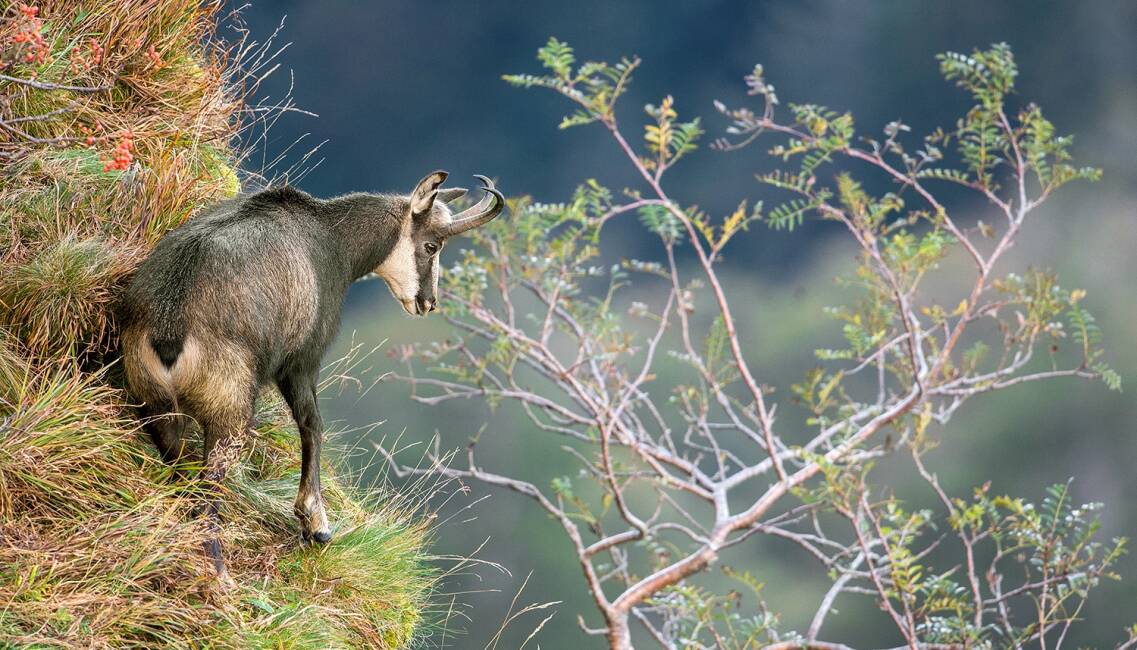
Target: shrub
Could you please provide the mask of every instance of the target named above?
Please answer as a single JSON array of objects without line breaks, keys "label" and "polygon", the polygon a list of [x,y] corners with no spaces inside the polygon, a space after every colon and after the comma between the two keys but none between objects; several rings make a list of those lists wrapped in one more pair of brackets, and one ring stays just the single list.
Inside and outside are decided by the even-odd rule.
[{"label": "shrub", "polygon": [[[1111,573],[1125,540],[1097,540],[1096,504],[1075,504],[1066,483],[1055,484],[1038,504],[979,486],[969,495],[949,495],[930,466],[931,452],[954,414],[976,395],[1031,382],[1081,376],[1120,389],[1119,376],[1106,365],[1084,290],[1062,288],[1051,273],[1031,269],[1006,272],[1004,255],[1041,204],[1068,181],[1097,179],[1100,171],[1071,164],[1069,143],[1034,105],[1011,106],[1017,67],[1008,46],[940,57],[942,74],[972,96],[972,106],[956,125],[916,140],[902,122],[887,124],[880,135],[858,132],[852,115],[814,104],[782,104],[760,65],[744,80],[758,107],[715,106],[729,124],[714,148],[733,151],[768,137],[775,170],[757,175],[778,203],[741,201],[734,212],[717,219],[670,196],[663,179],[693,150],[704,129],[699,119],[681,120],[671,96],[645,108],[642,145],[633,143],[617,121],[615,108],[640,60],[579,63],[570,47],[552,38],[538,53],[544,72],[505,76],[513,86],[551,89],[574,104],[561,129],[593,124],[607,131],[635,174],[636,185],[619,192],[589,179],[564,204],[515,199],[512,219],[490,223],[445,278],[443,311],[455,327],[456,340],[409,350],[404,356],[417,399],[429,404],[472,398],[521,407],[536,431],[556,438],[580,469],[576,476],[549,477],[544,484],[503,475],[477,453],[476,438],[456,462],[434,450],[425,462],[399,471],[477,480],[532,498],[564,530],[603,624],[586,632],[605,636],[611,648],[630,648],[633,630],[664,647],[846,648],[824,634],[835,605],[867,599],[882,613],[863,623],[913,647],[1060,646],[1092,588]],[[819,365],[775,403],[776,378],[761,376],[744,343],[764,331],[760,313],[719,271],[738,233],[760,225],[793,231],[808,218],[835,223],[856,249],[855,265],[841,279],[848,301],[825,310],[839,333],[839,345],[815,350]],[[705,575],[724,553],[760,538],[783,540],[820,565],[830,582],[807,629],[784,629],[777,612],[781,595],[762,592],[762,575],[723,569],[731,587]],[[655,258],[600,265],[605,224],[635,215],[659,242]],[[906,455],[938,506],[916,509],[890,490],[877,464]],[[999,217],[996,223],[968,220],[957,201],[961,191],[979,198]]]}]

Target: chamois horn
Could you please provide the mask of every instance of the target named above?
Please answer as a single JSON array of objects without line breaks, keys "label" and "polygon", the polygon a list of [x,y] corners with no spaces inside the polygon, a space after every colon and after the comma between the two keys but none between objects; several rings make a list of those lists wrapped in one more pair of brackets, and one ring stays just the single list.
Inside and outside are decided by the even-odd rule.
[{"label": "chamois horn", "polygon": [[484,176],[475,174],[474,176],[481,182],[485,196],[475,205],[455,215],[448,229],[447,236],[453,236],[483,225],[496,217],[501,212],[505,205],[505,201],[503,196],[490,179]]}]

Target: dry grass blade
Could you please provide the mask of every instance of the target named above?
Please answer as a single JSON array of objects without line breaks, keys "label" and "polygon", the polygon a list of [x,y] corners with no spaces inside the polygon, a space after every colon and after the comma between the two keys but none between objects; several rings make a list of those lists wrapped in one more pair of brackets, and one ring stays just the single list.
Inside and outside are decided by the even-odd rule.
[{"label": "dry grass blade", "polygon": [[[559,604],[563,601],[553,601],[542,603],[529,603],[514,612],[521,595],[533,573],[529,573],[515,594],[506,613],[504,620],[494,635],[485,646],[483,650],[497,650],[505,630],[521,618],[533,612],[546,610]],[[523,648],[545,625],[556,613],[555,611],[545,616],[534,628],[519,647]]]}]

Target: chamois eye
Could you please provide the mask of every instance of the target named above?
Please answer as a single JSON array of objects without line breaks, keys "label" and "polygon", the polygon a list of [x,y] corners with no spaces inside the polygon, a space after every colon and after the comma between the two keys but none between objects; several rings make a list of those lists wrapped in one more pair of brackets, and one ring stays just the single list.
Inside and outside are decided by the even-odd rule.
[{"label": "chamois eye", "polygon": [[424,244],[424,248],[427,253],[431,255],[435,254],[438,250],[438,246],[432,242],[427,242]]}]

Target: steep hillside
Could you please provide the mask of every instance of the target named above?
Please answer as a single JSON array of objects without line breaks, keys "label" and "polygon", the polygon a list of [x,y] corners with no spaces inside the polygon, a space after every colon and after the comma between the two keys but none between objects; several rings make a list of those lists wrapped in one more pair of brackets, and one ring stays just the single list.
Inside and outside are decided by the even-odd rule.
[{"label": "steep hillside", "polygon": [[150,245],[202,205],[241,190],[240,130],[262,128],[267,113],[247,106],[243,99],[269,67],[270,52],[243,39],[239,29],[218,35],[223,3],[197,0],[47,0],[29,5],[0,0],[0,535],[0,647],[401,647],[415,637],[436,578],[424,559],[425,521],[405,500],[334,477],[335,467],[325,469],[325,491],[337,538],[326,548],[301,548],[291,509],[298,478],[299,442],[275,395],[264,395],[259,406],[258,435],[228,479],[223,539],[237,590],[222,594],[209,578],[201,548],[205,527],[190,514],[195,498],[193,480],[174,481],[136,425],[117,376],[113,306],[117,293]]}]

